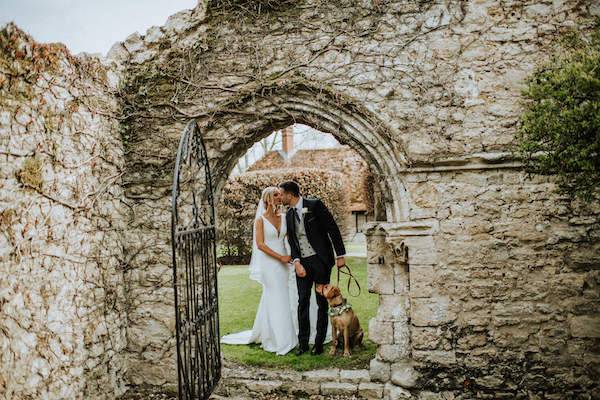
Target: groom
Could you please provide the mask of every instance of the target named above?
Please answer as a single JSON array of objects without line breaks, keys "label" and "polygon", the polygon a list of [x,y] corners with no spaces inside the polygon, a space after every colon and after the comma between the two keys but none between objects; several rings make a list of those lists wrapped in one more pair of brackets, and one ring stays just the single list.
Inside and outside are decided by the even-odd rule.
[{"label": "groom", "polygon": [[[298,291],[298,297],[299,345],[296,351],[296,355],[300,355],[308,351],[310,332],[309,310],[311,291],[314,281],[318,311],[315,342],[310,354],[316,355],[323,353],[323,344],[326,335],[328,323],[328,301],[320,294],[323,286],[330,282],[330,275],[334,262],[340,269],[345,263],[345,249],[339,228],[330,212],[320,199],[309,199],[301,197],[299,185],[292,181],[286,181],[279,185],[283,192],[282,201],[289,209],[286,215],[288,238],[291,250],[291,255],[296,272],[296,279]],[[337,254],[335,258],[333,248]]]}]

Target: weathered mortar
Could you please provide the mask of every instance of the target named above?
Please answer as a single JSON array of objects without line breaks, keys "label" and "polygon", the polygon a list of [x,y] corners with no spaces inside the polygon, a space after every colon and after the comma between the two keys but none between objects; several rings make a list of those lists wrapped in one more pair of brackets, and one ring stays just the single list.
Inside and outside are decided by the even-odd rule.
[{"label": "weathered mortar", "polygon": [[35,42],[13,25],[7,25],[0,33],[0,267],[0,399],[51,399],[114,398],[124,392],[125,302],[122,267],[124,218],[120,180],[124,165],[123,149],[118,130],[118,103],[115,95],[117,75],[97,60],[85,57],[75,58],[61,45],[44,45]]}]

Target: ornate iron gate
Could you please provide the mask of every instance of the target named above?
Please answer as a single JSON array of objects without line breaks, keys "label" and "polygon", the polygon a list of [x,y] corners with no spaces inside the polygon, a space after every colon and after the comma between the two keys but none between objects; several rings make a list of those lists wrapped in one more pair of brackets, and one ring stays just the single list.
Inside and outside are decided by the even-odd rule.
[{"label": "ornate iron gate", "polygon": [[184,130],[180,142],[176,160],[172,193],[172,227],[173,277],[176,323],[179,399],[208,399],[221,376],[221,362],[218,311],[215,215],[213,200],[213,191],[207,153],[196,121],[190,121]]}]

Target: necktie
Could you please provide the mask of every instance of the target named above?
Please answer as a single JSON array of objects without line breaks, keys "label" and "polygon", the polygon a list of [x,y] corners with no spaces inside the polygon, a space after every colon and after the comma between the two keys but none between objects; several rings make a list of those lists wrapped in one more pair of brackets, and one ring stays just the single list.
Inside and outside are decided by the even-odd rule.
[{"label": "necktie", "polygon": [[294,206],[293,211],[294,215],[298,223],[300,222],[300,218],[298,214],[297,210]]}]

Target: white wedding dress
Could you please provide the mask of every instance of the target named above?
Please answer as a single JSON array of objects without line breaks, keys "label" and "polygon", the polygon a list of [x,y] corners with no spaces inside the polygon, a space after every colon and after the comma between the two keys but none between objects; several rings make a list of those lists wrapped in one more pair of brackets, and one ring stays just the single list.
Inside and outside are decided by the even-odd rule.
[{"label": "white wedding dress", "polygon": [[[282,355],[287,353],[298,345],[298,320],[297,316],[298,294],[295,276],[295,271],[292,265],[283,263],[258,249],[254,242],[250,273],[250,277],[262,283],[263,289],[252,329],[226,335],[221,338],[221,343],[228,344],[241,344],[260,343],[262,348],[266,351]],[[281,227],[279,232],[269,220],[257,212],[263,220],[264,228],[264,240],[266,245],[279,254],[290,254],[287,244],[285,216],[281,215]],[[317,306],[314,289],[311,296],[310,313],[310,322],[311,328],[310,343],[314,343],[316,332]],[[329,323],[325,342],[331,341],[331,328]],[[253,236],[253,241],[257,240]]]}]

